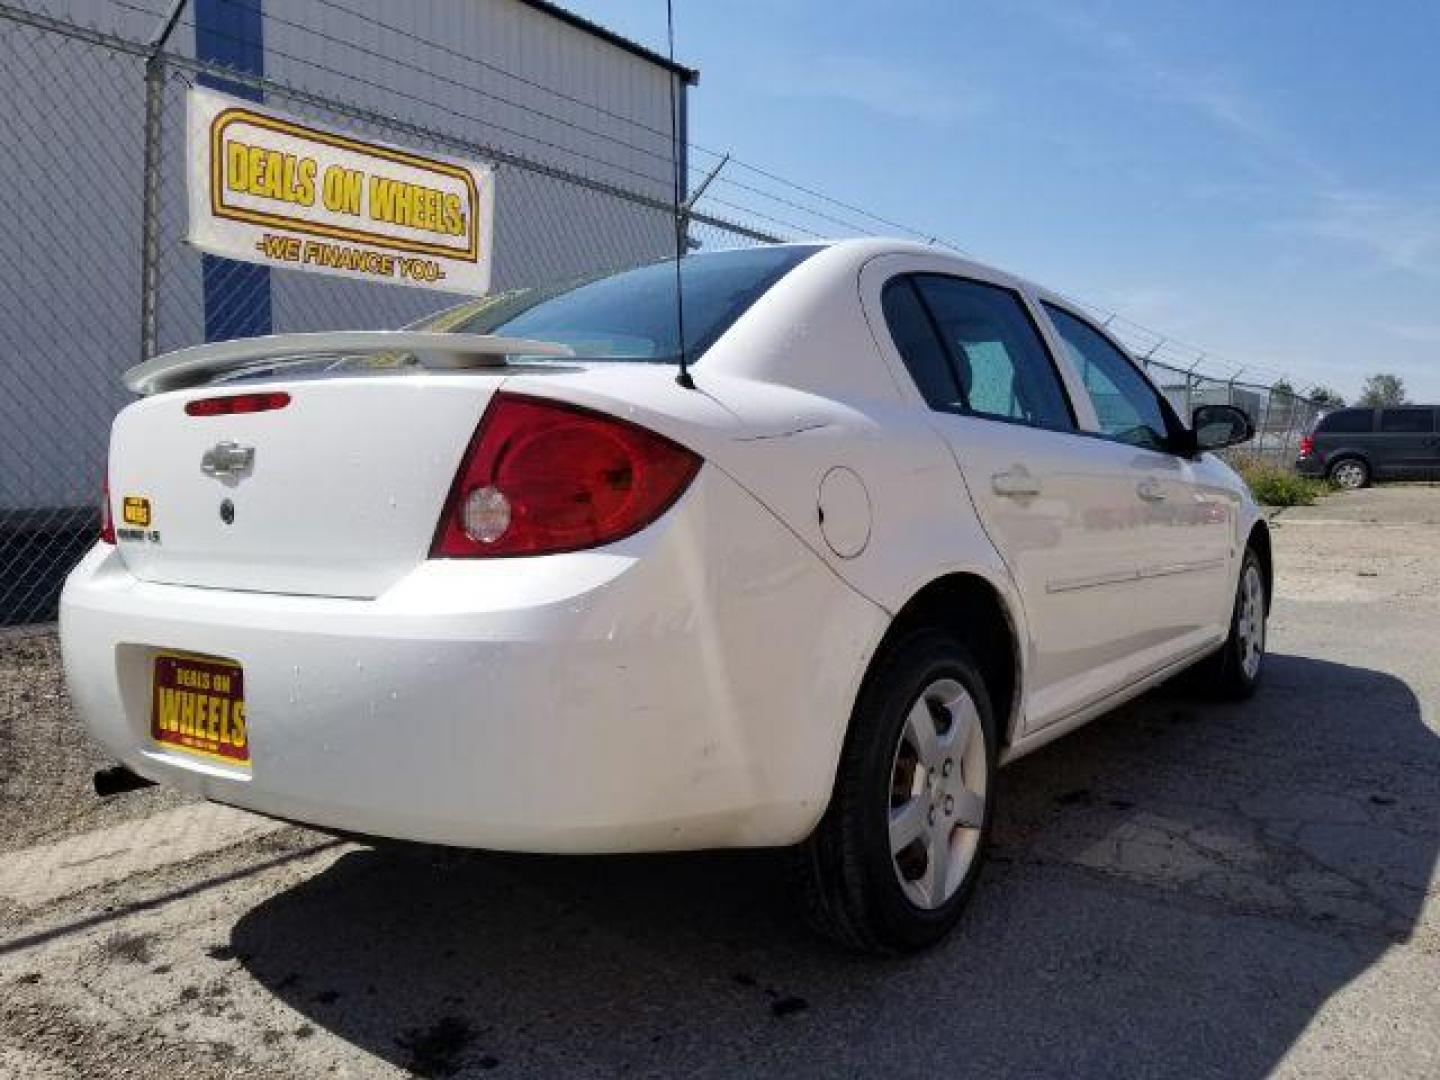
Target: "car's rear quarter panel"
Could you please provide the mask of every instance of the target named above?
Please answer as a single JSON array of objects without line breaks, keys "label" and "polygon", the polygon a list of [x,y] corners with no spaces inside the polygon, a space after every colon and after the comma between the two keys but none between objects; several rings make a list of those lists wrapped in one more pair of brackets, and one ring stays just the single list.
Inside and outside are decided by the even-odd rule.
[{"label": "car's rear quarter panel", "polygon": [[[723,471],[707,467],[674,510],[648,529],[604,550],[526,560],[429,561],[376,600],[268,596],[137,582],[103,545],[90,554],[68,584],[62,607],[62,638],[72,693],[93,734],[135,772],[221,801],[339,829],[479,847],[547,851],[625,851],[789,843],[805,837],[824,810],[856,685],[887,618],[882,610],[844,583]],[[148,737],[148,661],[162,647],[235,659],[244,666],[252,755],[252,774],[245,779],[153,746]]]}]

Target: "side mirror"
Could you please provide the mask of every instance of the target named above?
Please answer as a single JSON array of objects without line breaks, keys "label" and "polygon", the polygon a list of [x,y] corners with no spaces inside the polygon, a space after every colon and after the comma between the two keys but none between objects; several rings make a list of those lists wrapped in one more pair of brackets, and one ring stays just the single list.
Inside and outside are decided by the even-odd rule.
[{"label": "side mirror", "polygon": [[1248,441],[1255,436],[1255,428],[1249,416],[1241,409],[1228,405],[1202,405],[1193,410],[1191,426],[1197,452],[1216,450]]}]

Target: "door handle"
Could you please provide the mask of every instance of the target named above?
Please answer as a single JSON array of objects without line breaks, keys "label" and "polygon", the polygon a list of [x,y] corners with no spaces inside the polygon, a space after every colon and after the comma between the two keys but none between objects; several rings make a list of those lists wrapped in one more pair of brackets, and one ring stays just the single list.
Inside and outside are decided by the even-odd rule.
[{"label": "door handle", "polygon": [[1022,466],[1017,465],[1006,471],[994,474],[991,479],[992,490],[998,495],[1011,498],[1022,498],[1039,495],[1041,488],[1040,481]]},{"label": "door handle", "polygon": [[1138,497],[1143,500],[1153,502],[1166,500],[1166,494],[1161,483],[1153,477],[1147,477],[1139,482],[1136,489]]}]

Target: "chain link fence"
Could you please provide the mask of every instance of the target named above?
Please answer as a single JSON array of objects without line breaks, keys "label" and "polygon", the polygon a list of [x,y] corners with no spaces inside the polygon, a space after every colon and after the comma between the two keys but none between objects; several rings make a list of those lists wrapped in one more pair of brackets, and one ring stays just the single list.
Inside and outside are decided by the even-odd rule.
[{"label": "chain link fence", "polygon": [[1170,340],[1146,328],[1091,305],[1084,305],[1131,351],[1182,418],[1188,420],[1196,406],[1225,403],[1242,409],[1251,417],[1256,429],[1255,439],[1222,453],[1230,458],[1261,458],[1276,464],[1291,464],[1298,453],[1300,439],[1307,434],[1325,407],[1298,394],[1284,381],[1268,384],[1240,379],[1243,368],[1226,377],[1205,371],[1206,354],[1189,346]]},{"label": "chain link fence", "polygon": [[[195,5],[179,0],[59,0],[22,6],[0,1],[0,200],[15,268],[0,278],[0,355],[4,355],[0,421],[0,626],[52,619],[64,575],[94,540],[110,419],[129,400],[118,379],[125,369],[155,352],[248,333],[397,327],[458,300],[451,295],[214,259],[186,244],[186,93],[195,84],[216,88],[357,136],[494,164],[502,197],[495,206],[493,288],[501,291],[633,266],[673,252],[678,211],[692,251],[810,236],[915,232],[740,162],[718,175],[730,158],[692,145],[695,197],[677,209],[673,184],[675,142],[665,123],[630,118],[485,65],[436,37],[403,40],[388,7],[363,0],[315,0],[266,11],[265,77],[196,56]],[[1200,403],[1225,401],[1248,409],[1261,432],[1253,451],[1288,460],[1315,412],[1307,401],[1271,388],[1211,378],[1151,359],[1147,366],[1183,416]],[[235,47],[260,48],[224,19],[208,32]],[[259,11],[257,0],[207,0],[213,6]]]},{"label": "chain link fence", "polygon": [[1257,457],[1283,464],[1293,462],[1298,452],[1300,439],[1307,433],[1322,410],[1320,406],[1284,388],[1208,376],[1149,360],[1143,363],[1150,376],[1182,418],[1188,418],[1197,406],[1212,404],[1227,404],[1242,408],[1252,419],[1256,428],[1255,439],[1225,452],[1226,456]]},{"label": "chain link fence", "polygon": [[[494,223],[493,289],[503,291],[621,269],[673,253],[676,223],[670,133],[653,124],[619,138],[565,132],[579,125],[554,112],[522,128],[528,110],[518,103],[504,111],[464,105],[467,97],[493,104],[497,94],[452,78],[426,91],[404,91],[367,78],[367,106],[308,86],[344,90],[350,77],[339,69],[267,42],[266,62],[286,78],[266,78],[197,58],[181,44],[196,40],[193,17],[187,4],[77,3],[0,7],[0,142],[6,149],[0,191],[12,251],[18,252],[25,271],[0,280],[0,342],[6,370],[0,415],[0,626],[53,619],[63,576],[94,541],[110,420],[129,398],[118,381],[124,370],[148,355],[212,339],[255,333],[398,327],[462,299],[454,295],[233,262],[204,255],[186,243],[186,92],[195,85],[212,87],[359,137],[493,164],[502,193]],[[686,214],[691,248],[733,247],[781,237],[692,208]],[[76,21],[78,8],[105,15],[103,29]],[[351,42],[370,56],[362,70],[374,71],[380,50]],[[305,28],[277,4],[277,25]]]}]

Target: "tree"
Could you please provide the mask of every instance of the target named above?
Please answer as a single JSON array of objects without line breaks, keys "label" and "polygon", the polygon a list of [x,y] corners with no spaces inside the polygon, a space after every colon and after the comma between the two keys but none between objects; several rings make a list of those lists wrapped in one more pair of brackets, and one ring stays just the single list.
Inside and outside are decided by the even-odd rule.
[{"label": "tree", "polygon": [[1406,396],[1403,381],[1400,377],[1392,374],[1378,373],[1366,378],[1358,404],[1365,407],[1382,407],[1400,405],[1406,403]]},{"label": "tree", "polygon": [[1308,399],[1311,403],[1324,409],[1337,409],[1345,406],[1345,398],[1327,386],[1317,385],[1311,389],[1308,395]]},{"label": "tree", "polygon": [[1286,377],[1282,377],[1273,383],[1271,387],[1272,394],[1294,396],[1296,392],[1292,383]]}]

